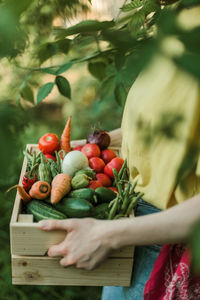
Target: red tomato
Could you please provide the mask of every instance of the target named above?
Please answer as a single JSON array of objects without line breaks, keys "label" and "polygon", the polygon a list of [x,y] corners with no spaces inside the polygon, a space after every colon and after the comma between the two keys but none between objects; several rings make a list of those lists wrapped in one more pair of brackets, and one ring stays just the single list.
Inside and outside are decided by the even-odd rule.
[{"label": "red tomato", "polygon": [[125,161],[121,158],[117,157],[115,158],[114,158],[106,165],[104,169],[104,173],[111,177],[113,179],[114,177],[112,169],[114,169],[112,168],[116,169],[117,172],[119,172],[124,162]]},{"label": "red tomato", "polygon": [[46,158],[46,161],[48,161],[48,159],[51,159],[55,161],[56,163],[56,157],[48,153],[46,154],[44,154]]},{"label": "red tomato", "polygon": [[87,157],[89,159],[93,157],[99,157],[101,153],[99,146],[96,144],[89,143],[85,145],[84,145],[82,149],[81,150]]},{"label": "red tomato", "polygon": [[96,173],[100,173],[103,172],[105,165],[104,161],[101,158],[97,157],[93,157],[89,159],[89,166],[93,169],[94,169]]},{"label": "red tomato", "polygon": [[89,188],[95,189],[99,187],[103,187],[102,186],[101,182],[100,182],[96,180],[91,180],[88,187]]},{"label": "red tomato", "polygon": [[47,133],[39,139],[38,146],[39,144],[39,149],[45,154],[47,153],[52,154],[56,151],[58,151],[60,145],[58,136],[56,134],[48,133]]},{"label": "red tomato", "polygon": [[111,186],[112,182],[109,176],[103,173],[97,173],[96,175],[96,179],[100,182],[101,182],[104,187],[106,187]]},{"label": "red tomato", "polygon": [[103,159],[106,164],[112,160],[112,159],[116,157],[116,155],[114,151],[109,149],[106,149],[102,151],[101,154],[102,159]]},{"label": "red tomato", "polygon": [[79,145],[75,147],[74,146],[73,150],[82,151],[80,150],[84,147],[81,145]]},{"label": "red tomato", "polygon": [[116,193],[118,193],[118,189],[115,187],[108,187],[109,189]]}]

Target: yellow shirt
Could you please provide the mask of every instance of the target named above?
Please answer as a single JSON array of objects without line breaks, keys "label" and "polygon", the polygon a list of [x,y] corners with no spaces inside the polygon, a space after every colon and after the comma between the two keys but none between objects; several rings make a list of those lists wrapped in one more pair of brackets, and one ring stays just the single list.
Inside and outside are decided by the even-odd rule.
[{"label": "yellow shirt", "polygon": [[[163,56],[160,56],[155,58],[146,70],[137,79],[130,90],[126,103],[122,123],[122,156],[127,159],[130,172],[130,178],[132,182],[137,181],[137,191],[145,192],[143,199],[161,209],[165,209],[183,201],[200,192],[200,159],[198,160],[199,155],[200,129],[200,93],[199,84],[196,79],[178,68],[168,59]],[[166,136],[166,130],[162,130],[163,126],[171,125],[174,119],[177,120],[173,132],[176,138],[170,138]]]}]

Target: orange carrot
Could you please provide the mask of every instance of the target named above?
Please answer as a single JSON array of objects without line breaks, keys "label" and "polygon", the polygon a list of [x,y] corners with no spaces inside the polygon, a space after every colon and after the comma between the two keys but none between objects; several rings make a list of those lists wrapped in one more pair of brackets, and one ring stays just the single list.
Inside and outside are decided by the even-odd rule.
[{"label": "orange carrot", "polygon": [[51,188],[48,182],[42,181],[38,181],[34,183],[31,188],[29,192],[30,196],[35,199],[42,200],[48,197],[50,193],[51,189]]},{"label": "orange carrot", "polygon": [[22,200],[27,203],[28,202],[32,199],[31,198],[30,196],[25,190],[22,186],[18,185],[15,185],[13,186],[6,191],[7,192],[11,191],[12,189],[17,188],[19,194]]},{"label": "orange carrot", "polygon": [[53,178],[52,183],[51,198],[50,202],[53,204],[55,204],[59,202],[66,194],[68,194],[71,189],[71,178],[70,176],[66,174],[61,173],[59,174],[58,174]]},{"label": "orange carrot", "polygon": [[66,154],[67,153],[71,151],[70,141],[71,135],[71,115],[68,119],[68,120],[61,136],[60,142],[61,148],[61,149],[65,150]]}]

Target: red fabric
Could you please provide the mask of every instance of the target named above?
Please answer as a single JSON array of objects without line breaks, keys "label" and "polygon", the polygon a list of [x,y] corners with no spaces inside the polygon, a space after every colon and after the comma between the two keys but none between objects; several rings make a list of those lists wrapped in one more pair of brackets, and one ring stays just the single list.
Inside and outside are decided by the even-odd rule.
[{"label": "red fabric", "polygon": [[146,284],[144,291],[144,300],[200,300],[200,278],[196,279],[192,278],[189,267],[190,263],[189,254],[188,250],[182,245],[164,245],[156,261],[152,272],[150,278]]}]

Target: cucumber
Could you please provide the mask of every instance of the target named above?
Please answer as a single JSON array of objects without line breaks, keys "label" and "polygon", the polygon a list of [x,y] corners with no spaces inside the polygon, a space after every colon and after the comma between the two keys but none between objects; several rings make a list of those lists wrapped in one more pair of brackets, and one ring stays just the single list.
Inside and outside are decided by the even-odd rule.
[{"label": "cucumber", "polygon": [[94,210],[93,217],[97,219],[106,219],[108,218],[109,212],[108,203],[103,203],[98,205],[94,208]]},{"label": "cucumber", "polygon": [[83,188],[75,190],[74,190],[69,193],[68,196],[70,198],[77,198],[84,199],[95,205],[97,202],[95,193],[94,189],[88,188]]},{"label": "cucumber", "polygon": [[26,206],[27,213],[33,214],[35,221],[38,221],[46,219],[66,219],[67,217],[65,214],[57,210],[51,205],[40,200],[32,199]]},{"label": "cucumber", "polygon": [[96,189],[95,190],[95,194],[97,195],[98,203],[108,203],[116,197],[116,193],[109,189],[109,188],[104,187],[100,187]]},{"label": "cucumber", "polygon": [[88,217],[92,216],[93,212],[93,205],[88,201],[84,199],[76,198],[64,198],[63,200],[54,206],[60,211],[67,215],[68,217],[75,218],[79,218]]}]

